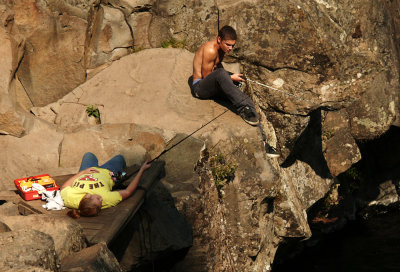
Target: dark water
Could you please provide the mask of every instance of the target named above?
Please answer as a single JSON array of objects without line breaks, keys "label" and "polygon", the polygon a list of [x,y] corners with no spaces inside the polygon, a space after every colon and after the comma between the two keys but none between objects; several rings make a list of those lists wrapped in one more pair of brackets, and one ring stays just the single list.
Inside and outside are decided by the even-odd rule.
[{"label": "dark water", "polygon": [[366,220],[360,219],[350,223],[342,230],[333,234],[326,235],[317,245],[310,247],[305,247],[303,251],[293,259],[287,260],[282,264],[273,266],[273,272],[299,271],[318,272],[337,272],[341,271],[362,272],[400,272],[400,212],[397,210],[376,215]]}]

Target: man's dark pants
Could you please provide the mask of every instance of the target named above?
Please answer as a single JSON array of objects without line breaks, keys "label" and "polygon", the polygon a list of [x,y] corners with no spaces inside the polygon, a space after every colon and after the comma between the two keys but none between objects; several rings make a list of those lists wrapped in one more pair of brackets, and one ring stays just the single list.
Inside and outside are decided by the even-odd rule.
[{"label": "man's dark pants", "polygon": [[240,91],[238,87],[232,81],[228,72],[222,68],[217,68],[203,79],[193,85],[191,89],[193,96],[197,98],[204,99],[214,98],[223,95],[233,104],[239,114],[245,106],[249,106],[254,113],[256,113],[255,109],[254,104],[251,99],[247,95]]}]

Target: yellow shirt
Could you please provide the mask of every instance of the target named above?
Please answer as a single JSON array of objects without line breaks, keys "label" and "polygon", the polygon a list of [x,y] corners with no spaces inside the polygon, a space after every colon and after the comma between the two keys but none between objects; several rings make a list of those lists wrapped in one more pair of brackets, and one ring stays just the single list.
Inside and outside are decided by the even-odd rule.
[{"label": "yellow shirt", "polygon": [[102,209],[111,207],[115,206],[122,201],[122,197],[118,191],[112,191],[112,189],[114,182],[111,177],[109,170],[96,167],[92,167],[99,171],[99,173],[84,174],[80,176],[74,180],[72,186],[68,186],[61,190],[61,196],[64,202],[65,206],[71,208],[78,209],[79,204],[83,197],[87,194],[96,194],[101,196],[103,200],[102,203]]}]

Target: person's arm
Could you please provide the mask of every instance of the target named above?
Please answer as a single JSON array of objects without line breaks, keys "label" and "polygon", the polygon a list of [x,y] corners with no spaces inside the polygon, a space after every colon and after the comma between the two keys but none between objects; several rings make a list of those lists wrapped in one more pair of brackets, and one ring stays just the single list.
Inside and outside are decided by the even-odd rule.
[{"label": "person's arm", "polygon": [[74,180],[80,176],[84,174],[97,173],[99,173],[99,171],[93,168],[88,168],[86,169],[81,171],[76,174],[70,178],[61,186],[60,190],[61,190],[69,186],[72,186]]},{"label": "person's arm", "polygon": [[204,49],[202,63],[201,70],[202,78],[204,78],[213,71],[217,57],[218,52],[212,47],[205,47]]},{"label": "person's arm", "polygon": [[136,189],[145,170],[149,168],[151,165],[152,164],[147,161],[145,161],[142,165],[138,173],[135,177],[133,181],[129,184],[127,188],[123,190],[119,190],[118,192],[119,192],[122,198],[122,200],[124,200],[130,197]]}]

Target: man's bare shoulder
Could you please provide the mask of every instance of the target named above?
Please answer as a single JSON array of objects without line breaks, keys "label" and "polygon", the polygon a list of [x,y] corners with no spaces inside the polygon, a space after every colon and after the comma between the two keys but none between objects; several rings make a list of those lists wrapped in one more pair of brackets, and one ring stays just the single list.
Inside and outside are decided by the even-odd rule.
[{"label": "man's bare shoulder", "polygon": [[217,50],[215,48],[213,41],[208,41],[201,45],[197,51],[196,50],[196,55],[201,55],[201,57],[204,53],[209,54],[213,54],[217,52]]},{"label": "man's bare shoulder", "polygon": [[216,40],[212,40],[207,42],[202,45],[203,49],[203,53],[207,54],[208,55],[217,55],[218,53],[218,49],[217,45]]}]

